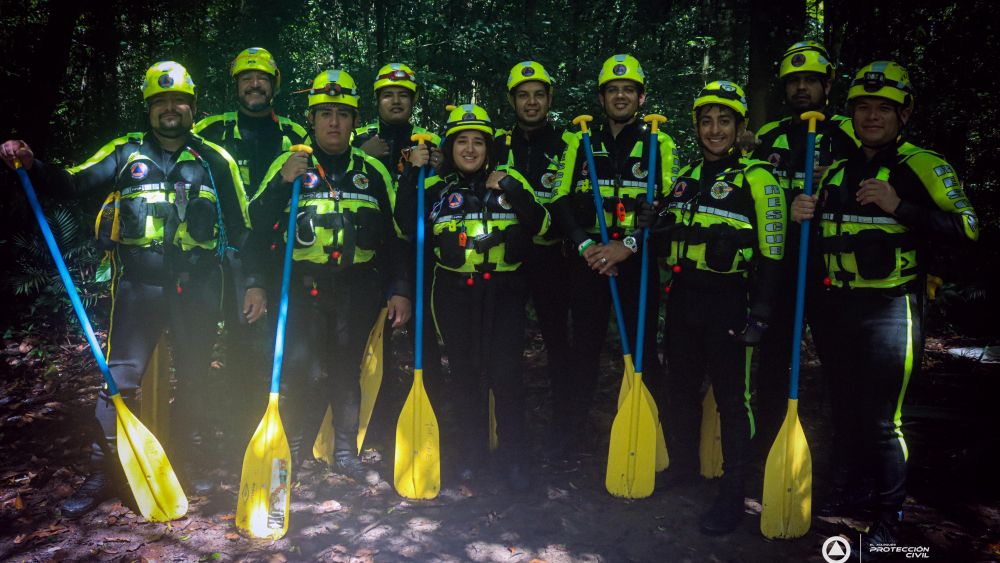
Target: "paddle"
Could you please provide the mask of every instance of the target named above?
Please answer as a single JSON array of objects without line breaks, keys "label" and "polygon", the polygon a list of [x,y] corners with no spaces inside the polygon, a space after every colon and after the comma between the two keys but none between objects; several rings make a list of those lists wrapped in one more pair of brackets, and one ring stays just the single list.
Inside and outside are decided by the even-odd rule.
[{"label": "paddle", "polygon": [[[612,425],[605,483],[608,491],[613,495],[628,498],[643,498],[651,495],[655,485],[657,416],[650,407],[651,400],[645,397],[648,393],[641,379],[645,322],[646,296],[648,285],[648,255],[647,248],[648,228],[644,233],[640,290],[635,369],[628,392],[620,407]],[[586,116],[575,118],[574,124],[580,124],[583,140],[602,240],[604,244],[608,243],[607,229],[599,184],[597,180]],[[654,194],[656,146],[658,123],[666,119],[661,116],[652,117],[650,164],[648,168],[647,196],[651,202]],[[608,276],[622,339],[623,351],[627,349],[627,335],[623,329],[624,323],[615,277]]]},{"label": "paddle", "polygon": [[710,479],[719,477],[723,474],[722,463],[723,462],[721,444],[721,422],[712,386],[708,387],[702,402],[702,418],[701,422],[699,454],[700,464],[700,474],[704,477]]},{"label": "paddle", "polygon": [[[416,276],[415,355],[413,384],[402,409],[397,423],[394,466],[394,485],[399,495],[412,499],[430,499],[436,497],[440,489],[440,452],[438,424],[423,383],[422,355],[423,347],[424,284],[425,200],[425,177],[426,167],[420,167],[417,188],[417,224],[416,247],[417,259]],[[427,134],[415,134],[410,139],[422,145],[433,137]]]},{"label": "paddle", "polygon": [[[809,531],[811,520],[811,499],[812,463],[810,451],[797,413],[800,364],[800,352],[803,324],[805,293],[805,280],[810,224],[808,220],[802,222],[797,266],[796,297],[792,347],[790,389],[788,406],[782,426],[769,452],[765,467],[764,486],[762,500],[761,531],[764,536],[770,538],[796,538],[805,535]],[[816,122],[825,120],[825,116],[821,112],[811,111],[802,114],[801,119],[808,122],[808,129],[806,147],[804,191],[805,195],[812,195],[813,183],[814,155],[816,140]]]},{"label": "paddle", "polygon": [[14,165],[47,245],[99,368],[107,384],[108,392],[116,410],[117,426],[117,446],[118,456],[140,513],[146,520],[159,522],[174,520],[185,515],[188,508],[187,499],[162,447],[154,436],[128,409],[120,395],[90,321],[50,228],[29,178],[19,160],[15,158]]},{"label": "paddle", "polygon": [[[283,359],[288,310],[288,300],[296,226],[302,180],[299,176],[293,183],[289,207],[286,247],[284,254],[279,314],[277,325],[270,391],[266,411],[248,445],[244,458],[235,522],[238,528],[253,538],[281,539],[287,531],[289,513],[292,457],[279,412],[280,381]],[[294,153],[299,152],[312,153],[311,147],[304,145],[294,145],[289,150]]]},{"label": "paddle", "polygon": [[[384,328],[388,310],[383,306],[369,334],[360,368],[360,385],[361,391],[357,440],[358,454],[361,452],[383,377],[383,348]],[[334,429],[332,422],[332,408],[328,405],[312,449],[315,458],[333,465]]]}]

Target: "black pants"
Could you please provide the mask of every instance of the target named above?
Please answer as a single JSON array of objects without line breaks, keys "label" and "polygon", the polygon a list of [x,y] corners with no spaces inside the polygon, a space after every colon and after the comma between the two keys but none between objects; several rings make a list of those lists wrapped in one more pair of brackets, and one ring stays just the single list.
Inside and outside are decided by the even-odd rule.
[{"label": "black pants", "polygon": [[565,399],[576,380],[572,371],[572,356],[570,346],[570,314],[569,271],[570,261],[564,256],[562,243],[549,246],[534,245],[532,254],[521,267],[527,276],[530,299],[535,312],[547,355],[547,371],[551,387],[554,409],[553,420],[565,420],[568,415],[570,406]]},{"label": "black pants", "polygon": [[833,411],[835,439],[835,451],[839,473],[835,479],[855,486],[861,478],[873,476],[876,484],[875,508],[880,516],[891,517],[901,510],[905,495],[907,449],[901,428],[901,408],[908,383],[920,367],[923,353],[922,298],[912,293],[901,295],[870,290],[841,290],[823,292],[817,300],[817,311],[812,320],[813,333],[829,380]]},{"label": "black pants", "polygon": [[[592,405],[600,371],[600,355],[609,331],[609,320],[612,314],[612,300],[607,277],[591,269],[582,257],[570,257],[570,306],[572,313],[571,369],[568,376],[556,380],[556,414],[565,413],[564,420],[571,431],[580,432]],[[646,321],[644,341],[643,380],[658,403],[662,404],[662,380],[660,363],[656,351],[656,339],[659,303],[658,270],[651,261],[648,274],[649,278]],[[617,285],[622,304],[630,350],[635,354],[636,335],[641,271],[641,256],[635,255],[618,265]],[[615,385],[620,384],[621,373],[614,373]]]},{"label": "black pants", "polygon": [[[459,274],[437,267],[435,271],[432,306],[435,322],[442,337],[451,372],[451,388],[446,390],[451,402],[454,419],[441,425],[460,429],[455,446],[444,446],[445,454],[451,453],[458,460],[477,459],[487,451],[488,425],[486,389],[493,388],[500,459],[518,460],[526,444],[524,389],[522,378],[522,359],[526,318],[527,287],[524,275],[519,272],[494,272],[488,281],[477,275],[472,286],[467,285],[468,276]],[[427,380],[428,394],[443,396],[439,381]]]},{"label": "black pants", "polygon": [[722,484],[724,491],[742,494],[745,480],[748,450],[755,431],[754,415],[750,406],[750,362],[752,349],[736,341],[727,333],[731,329],[739,332],[745,323],[748,301],[746,291],[736,287],[709,291],[693,284],[685,284],[683,278],[674,281],[667,306],[665,343],[668,371],[666,382],[668,400],[664,425],[673,467],[680,471],[696,474],[698,465],[698,449],[701,414],[702,385],[706,377],[710,379],[720,415],[722,449],[724,462]]},{"label": "black pants", "polygon": [[[375,269],[358,268],[334,273],[326,271],[314,276],[293,270],[291,283],[283,368],[282,389],[287,401],[281,412],[285,415],[286,428],[293,454],[308,458],[328,404],[333,407],[334,455],[356,454],[360,395],[360,368],[368,336],[384,301],[379,273]],[[310,291],[315,287],[318,293],[314,297]]]},{"label": "black pants", "polygon": [[[797,256],[790,255],[786,246],[786,255],[782,263],[783,275],[775,292],[776,297],[772,306],[772,314],[759,346],[757,369],[754,377],[757,394],[754,409],[759,421],[759,433],[758,447],[769,448],[778,434],[787,409],[792,348],[792,333],[794,328],[796,269]],[[766,457],[767,449],[761,452]]]},{"label": "black pants", "polygon": [[[177,382],[171,418],[172,449],[183,458],[192,459],[205,455],[199,448],[202,442],[200,434],[208,425],[214,405],[204,387],[209,375],[212,351],[217,338],[217,325],[221,316],[222,272],[218,262],[209,257],[190,273],[168,274],[162,255],[148,249],[123,247],[114,255],[113,270],[111,323],[108,336],[107,353],[109,368],[122,397],[131,409],[135,408],[135,397],[147,365],[164,330],[169,329]],[[116,446],[116,413],[108,393],[104,389],[98,398],[96,414],[108,446]],[[102,453],[95,447],[95,456]]]}]

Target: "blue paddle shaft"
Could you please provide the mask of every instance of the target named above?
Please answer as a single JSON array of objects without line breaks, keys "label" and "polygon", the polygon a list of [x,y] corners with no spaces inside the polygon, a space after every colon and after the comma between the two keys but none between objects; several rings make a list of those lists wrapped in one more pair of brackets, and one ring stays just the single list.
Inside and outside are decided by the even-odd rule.
[{"label": "blue paddle shaft", "polygon": [[416,300],[414,366],[415,370],[422,370],[423,323],[424,279],[425,255],[424,251],[425,233],[425,167],[421,166],[419,170],[417,189],[417,210],[416,257],[417,261],[416,268]]},{"label": "blue paddle shaft", "polygon": [[98,366],[107,383],[109,393],[117,396],[118,390],[110,371],[106,360],[88,317],[58,246],[51,229],[48,224],[35,192],[28,176],[23,168],[18,167],[17,172],[51,255],[54,260],[75,312],[82,327]]},{"label": "blue paddle shaft", "polygon": [[[798,395],[801,354],[801,341],[803,329],[806,272],[809,237],[810,221],[806,220],[801,223],[800,242],[797,267],[795,311],[794,315],[790,387],[789,398],[797,401]],[[813,189],[813,174],[816,131],[809,131],[807,135],[805,167],[804,194],[811,197]]]},{"label": "blue paddle shaft", "polygon": [[[589,132],[583,130],[582,134],[590,179],[600,231],[601,239],[603,244],[608,244],[609,240],[603,206],[603,202],[597,177]],[[608,280],[620,336],[624,356],[630,355],[630,349],[623,314],[615,276],[608,276]]]},{"label": "blue paddle shaft", "polygon": [[[641,272],[638,319],[636,351],[635,358],[635,372],[642,373],[647,300],[649,259],[648,247],[649,227],[643,229],[641,265]],[[652,204],[655,194],[655,174],[658,136],[651,126],[650,131],[650,151],[649,164],[647,170],[647,202]]]},{"label": "blue paddle shaft", "polygon": [[302,180],[301,176],[294,180],[290,202],[289,221],[287,229],[287,237],[283,263],[283,267],[279,314],[278,318],[275,343],[275,349],[272,370],[270,393],[279,393],[287,320],[293,253],[295,242],[297,222],[297,216]]}]

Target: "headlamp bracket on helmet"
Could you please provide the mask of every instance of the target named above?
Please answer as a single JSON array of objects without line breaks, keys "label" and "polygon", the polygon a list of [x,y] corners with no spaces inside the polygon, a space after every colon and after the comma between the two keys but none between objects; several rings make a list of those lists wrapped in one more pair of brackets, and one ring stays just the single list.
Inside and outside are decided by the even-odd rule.
[{"label": "headlamp bracket on helmet", "polygon": [[878,72],[867,72],[863,78],[863,87],[866,92],[875,92],[884,87],[886,82],[884,73]]},{"label": "headlamp bracket on helmet", "polygon": [[310,96],[320,94],[334,95],[335,96],[344,95],[357,96],[357,88],[346,89],[339,84],[331,82],[320,88],[313,88],[296,91],[296,94],[306,93]]}]

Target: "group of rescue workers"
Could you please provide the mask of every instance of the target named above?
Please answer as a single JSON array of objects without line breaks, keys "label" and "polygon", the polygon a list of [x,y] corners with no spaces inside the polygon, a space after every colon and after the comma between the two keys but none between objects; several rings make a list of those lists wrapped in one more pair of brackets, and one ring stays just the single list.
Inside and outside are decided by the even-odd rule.
[{"label": "group of rescue workers", "polygon": [[[197,385],[209,368],[218,321],[225,317],[229,369],[267,371],[266,342],[274,339],[268,304],[277,302],[292,183],[301,178],[288,317],[284,419],[295,461],[305,461],[328,403],[334,412],[334,471],[360,477],[367,468],[358,456],[359,371],[366,340],[383,306],[393,328],[413,322],[416,222],[427,224],[427,333],[440,336],[452,377],[446,394],[441,388],[438,340],[425,338],[429,394],[448,403],[454,440],[443,440],[445,479],[472,479],[481,468],[488,440],[486,392],[493,394],[501,473],[515,492],[531,485],[521,361],[530,299],[547,350],[553,420],[545,448],[558,460],[590,448],[588,425],[613,303],[605,276],[616,276],[629,338],[635,343],[640,301],[642,228],[650,228],[649,251],[666,268],[666,286],[651,267],[644,342],[645,378],[659,407],[672,463],[657,487],[677,487],[698,478],[698,428],[703,394],[711,383],[720,418],[724,467],[717,497],[699,524],[705,534],[726,534],[741,522],[749,466],[762,460],[751,440],[770,446],[784,417],[791,349],[799,223],[809,219],[813,237],[807,272],[807,318],[832,394],[838,463],[822,514],[868,514],[874,523],[865,542],[891,543],[902,516],[907,452],[899,412],[908,382],[921,363],[927,246],[977,240],[977,218],[953,169],[941,156],[904,141],[903,131],[914,110],[914,91],[905,68],[888,60],[861,67],[848,87],[847,117],[834,114],[828,104],[835,68],[823,45],[804,41],[790,46],[779,65],[788,117],[759,127],[755,144],[746,144],[748,106],[742,87],[724,79],[704,85],[691,107],[700,156],[681,168],[672,137],[658,131],[656,170],[648,170],[650,133],[639,117],[647,98],[645,72],[635,57],[619,54],[606,59],[597,78],[597,98],[604,115],[589,133],[595,171],[589,171],[582,133],[558,130],[549,117],[555,81],[539,62],[514,64],[505,86],[517,120],[510,130],[500,130],[483,107],[468,103],[450,109],[444,136],[416,146],[411,118],[420,90],[416,74],[406,64],[387,64],[374,79],[377,119],[359,128],[359,88],[345,69],[322,71],[308,90],[308,131],[271,108],[283,80],[273,56],[263,48],[247,48],[231,64],[239,108],[195,123],[197,90],[190,74],[176,61],[150,66],[142,85],[150,129],[114,139],[81,165],[63,171],[36,159],[25,141],[7,140],[0,153],[9,165],[18,157],[36,184],[55,196],[108,195],[97,222],[98,242],[110,257],[112,309],[106,356],[126,403],[134,398],[161,332],[170,329],[177,380],[174,423],[175,463],[198,495],[214,489],[204,435],[210,398]],[[94,444],[90,477],[62,506],[63,515],[81,516],[112,494],[115,412],[105,393],[96,407],[103,434]],[[805,170],[806,126],[798,116],[809,109],[827,114],[818,125],[814,170]],[[667,300],[661,367],[656,336],[661,297]],[[755,405],[751,407],[751,348],[758,347]],[[605,208],[595,209],[590,172],[595,172]],[[611,240],[602,245],[597,214],[603,214]],[[806,176],[816,179],[816,195],[801,193]],[[421,195],[417,180],[420,168],[430,170]],[[652,202],[645,195],[650,173],[657,193]],[[313,153],[288,151],[300,142],[312,145]],[[418,197],[425,197],[427,216],[417,218]]]}]

